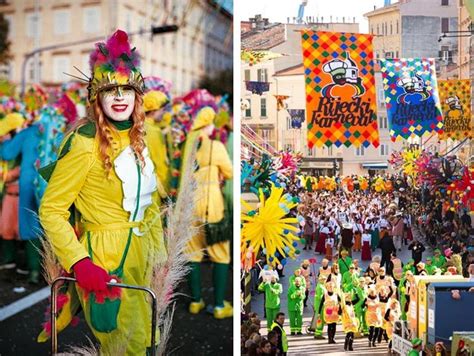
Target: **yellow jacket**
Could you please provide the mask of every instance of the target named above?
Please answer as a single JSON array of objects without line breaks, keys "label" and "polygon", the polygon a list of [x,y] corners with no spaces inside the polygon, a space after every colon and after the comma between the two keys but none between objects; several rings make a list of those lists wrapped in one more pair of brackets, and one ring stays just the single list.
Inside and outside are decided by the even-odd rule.
[{"label": "yellow jacket", "polygon": [[202,140],[201,145],[196,154],[196,158],[198,169],[195,175],[197,184],[196,201],[196,215],[204,222],[206,222],[206,210],[208,209],[207,223],[216,223],[220,221],[224,218],[224,201],[222,191],[220,185],[220,178],[228,179],[232,178],[232,163],[225,147],[221,142],[209,139],[206,135],[202,135]]},{"label": "yellow jacket", "polygon": [[169,156],[172,152],[168,152],[167,143],[164,135],[160,127],[150,118],[146,118],[145,123],[145,127],[151,146],[159,159],[155,162],[156,168],[156,172],[166,192],[169,193],[170,176],[169,161]]},{"label": "yellow jacket", "polygon": [[[68,210],[73,203],[81,215],[81,221],[82,231],[86,231],[85,224],[99,225],[104,226],[129,222],[129,213],[123,209],[123,192],[122,183],[113,169],[110,173],[110,178],[106,177],[105,169],[99,155],[97,139],[86,137],[76,132],[72,140],[70,151],[58,161],[42,200],[39,212],[40,220],[47,236],[51,241],[62,266],[69,272],[74,264],[88,255],[87,251],[77,239],[73,229],[69,222],[70,211]],[[152,143],[159,142],[160,136],[156,131],[147,131],[146,141],[158,180],[162,182],[163,172],[166,168],[162,147]],[[143,225],[148,225],[147,218],[151,220],[159,211],[160,196],[159,191],[163,194],[162,184],[158,183],[158,189],[153,195],[153,204],[147,209]],[[111,157],[113,161],[130,142],[128,135],[129,130],[119,131],[114,141],[115,152]],[[160,240],[159,244],[162,246],[162,237],[161,220],[157,220],[159,236],[154,236]]]},{"label": "yellow jacket", "polygon": [[[156,131],[147,131],[146,142],[148,154],[145,154],[147,165],[142,171],[137,168],[133,154],[130,150],[129,130],[118,131],[114,136],[111,157],[113,166],[108,178],[98,151],[98,140],[93,136],[85,136],[78,131],[70,141],[66,138],[64,142],[69,142],[69,151],[59,159],[51,176],[40,207],[39,216],[46,235],[51,242],[61,265],[69,272],[74,264],[85,257],[89,257],[87,233],[90,237],[90,246],[94,263],[110,272],[117,268],[123,255],[129,234],[133,227],[130,246],[123,268],[123,283],[133,285],[150,286],[152,261],[156,258],[160,259],[167,258],[159,207],[161,182],[153,176],[162,177],[161,167],[165,166],[164,157],[160,146],[155,144],[159,139]],[[146,346],[150,344],[150,308],[145,298],[136,296],[128,290],[122,290],[122,302],[118,316],[118,329],[109,333],[102,333],[90,327],[104,350],[121,341],[126,342],[127,355],[145,354]],[[70,288],[71,307],[77,307],[77,297],[85,312],[86,320],[90,325],[89,302],[80,288],[76,288],[77,294]],[[78,240],[69,221],[69,208],[73,203],[81,215],[80,224],[81,235]],[[61,330],[67,326],[73,313],[64,307],[58,319],[58,329]],[[133,330],[130,340],[123,338],[124,330]],[[39,341],[46,341],[44,332],[39,337]]]}]

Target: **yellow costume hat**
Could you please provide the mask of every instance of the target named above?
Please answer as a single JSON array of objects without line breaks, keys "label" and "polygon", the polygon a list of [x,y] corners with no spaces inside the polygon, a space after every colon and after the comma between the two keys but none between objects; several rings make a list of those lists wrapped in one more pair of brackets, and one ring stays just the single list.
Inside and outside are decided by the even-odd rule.
[{"label": "yellow costume hat", "polygon": [[0,119],[0,136],[3,136],[7,134],[13,130],[15,130],[19,128],[23,125],[24,121],[24,117],[21,114],[17,113],[9,113],[2,119]]},{"label": "yellow costume hat", "polygon": [[194,131],[205,127],[209,125],[213,124],[216,113],[211,107],[203,107],[197,114],[192,127],[191,130]]},{"label": "yellow costume hat", "polygon": [[161,109],[162,107],[166,105],[169,101],[168,97],[163,92],[155,90],[151,90],[144,95],[143,100],[143,105],[145,113],[152,111]]}]

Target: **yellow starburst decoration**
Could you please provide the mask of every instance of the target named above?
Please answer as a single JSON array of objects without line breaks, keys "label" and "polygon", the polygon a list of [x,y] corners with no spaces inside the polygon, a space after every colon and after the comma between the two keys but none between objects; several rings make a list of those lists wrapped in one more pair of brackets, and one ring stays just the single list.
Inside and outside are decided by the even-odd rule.
[{"label": "yellow starburst decoration", "polygon": [[415,181],[417,174],[415,161],[420,157],[421,153],[421,149],[417,148],[413,148],[411,149],[405,149],[401,154],[401,155],[403,159],[403,163],[402,168],[405,175],[412,177]]},{"label": "yellow starburst decoration", "polygon": [[276,187],[273,184],[270,190],[270,196],[266,199],[261,188],[259,191],[259,204],[258,208],[254,209],[246,202],[242,200],[242,210],[241,218],[242,222],[241,239],[241,250],[246,251],[250,246],[257,256],[261,249],[265,249],[267,263],[272,266],[276,266],[281,263],[280,259],[274,255],[278,252],[284,257],[295,257],[297,242],[301,239],[294,234],[299,232],[298,223],[298,218],[288,216],[290,209],[297,207],[297,200],[288,194],[284,194],[284,189]]}]

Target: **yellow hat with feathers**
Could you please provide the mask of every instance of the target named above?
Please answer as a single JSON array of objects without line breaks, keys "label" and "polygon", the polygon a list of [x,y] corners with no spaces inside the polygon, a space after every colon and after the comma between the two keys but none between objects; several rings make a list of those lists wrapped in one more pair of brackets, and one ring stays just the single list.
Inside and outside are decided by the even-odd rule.
[{"label": "yellow hat with feathers", "polygon": [[191,130],[193,131],[204,128],[205,127],[209,125],[213,124],[216,114],[215,110],[210,107],[204,107],[198,112],[192,126]]},{"label": "yellow hat with feathers", "polygon": [[158,110],[165,106],[169,101],[168,97],[163,92],[155,90],[151,90],[144,95],[143,100],[143,106],[145,113],[151,111]]},{"label": "yellow hat with feathers", "polygon": [[6,115],[3,119],[0,119],[0,136],[4,136],[10,132],[19,128],[23,125],[25,119],[24,118],[21,114],[17,113],[13,112],[15,113],[10,113]]}]

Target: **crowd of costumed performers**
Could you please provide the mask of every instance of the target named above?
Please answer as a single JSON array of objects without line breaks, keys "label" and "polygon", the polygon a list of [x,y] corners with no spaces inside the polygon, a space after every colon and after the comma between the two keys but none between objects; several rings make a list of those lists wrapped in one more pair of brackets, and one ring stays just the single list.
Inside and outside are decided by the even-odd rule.
[{"label": "crowd of costumed performers", "polygon": [[[59,88],[44,88],[34,84],[21,99],[16,98],[10,84],[0,83],[0,113],[1,207],[0,218],[1,268],[28,272],[30,283],[41,283],[41,265],[45,280],[50,284],[59,276],[75,277],[76,283],[65,282],[58,288],[56,332],[78,323],[78,313],[83,309],[87,323],[100,345],[100,352],[106,354],[144,355],[156,346],[159,354],[165,354],[170,332],[177,284],[187,276],[192,298],[188,312],[198,314],[207,306],[201,295],[201,263],[206,252],[212,262],[214,301],[207,301],[209,311],[218,319],[233,317],[233,306],[225,300],[232,234],[232,149],[232,119],[226,95],[214,96],[204,89],[194,89],[180,97],[171,98],[171,83],[158,77],[142,77],[138,51],[131,47],[127,33],[118,29],[104,42],[96,43],[90,55],[90,77],[82,72],[83,78],[73,75],[79,82],[68,83]],[[156,322],[159,327],[154,346],[151,341],[151,302],[139,291],[108,286],[115,282],[151,288],[156,296]],[[48,308],[38,342],[45,342],[52,336]],[[19,241],[25,241],[26,266],[17,263]]]},{"label": "crowd of costumed performers", "polygon": [[[242,271],[251,276],[250,289],[252,294],[263,292],[268,331],[272,337],[274,331],[278,340],[276,347],[282,355],[288,350],[288,340],[280,321],[289,318],[291,335],[301,335],[305,328],[302,324],[302,317],[310,296],[314,294],[314,318],[309,330],[314,330],[315,339],[326,339],[329,344],[335,343],[336,325],[340,323],[345,335],[344,350],[352,352],[354,337],[367,336],[369,347],[378,347],[384,339],[391,350],[394,324],[398,320],[407,320],[410,303],[416,303],[413,297],[417,276],[446,275],[453,279],[474,278],[474,247],[472,222],[474,171],[460,162],[457,158],[408,148],[393,154],[390,162],[396,174],[335,177],[315,177],[298,174],[298,168],[292,166],[287,175],[279,173],[274,163],[292,155],[286,152],[277,157],[264,156],[259,160],[242,161],[242,184],[246,190],[259,194],[253,205],[243,200],[242,225]],[[254,341],[259,316],[254,312],[243,314],[242,349],[250,356],[258,345]],[[288,258],[297,259],[301,250],[314,251],[314,257],[303,260],[295,270],[290,272],[287,291],[281,282]],[[401,261],[402,248],[411,252],[411,259]],[[288,311],[280,310],[280,298],[287,298]],[[413,337],[414,350],[420,347],[421,341]],[[298,162],[295,154],[290,162]],[[360,251],[360,260],[354,257]],[[317,259],[322,263],[316,267]]]}]

